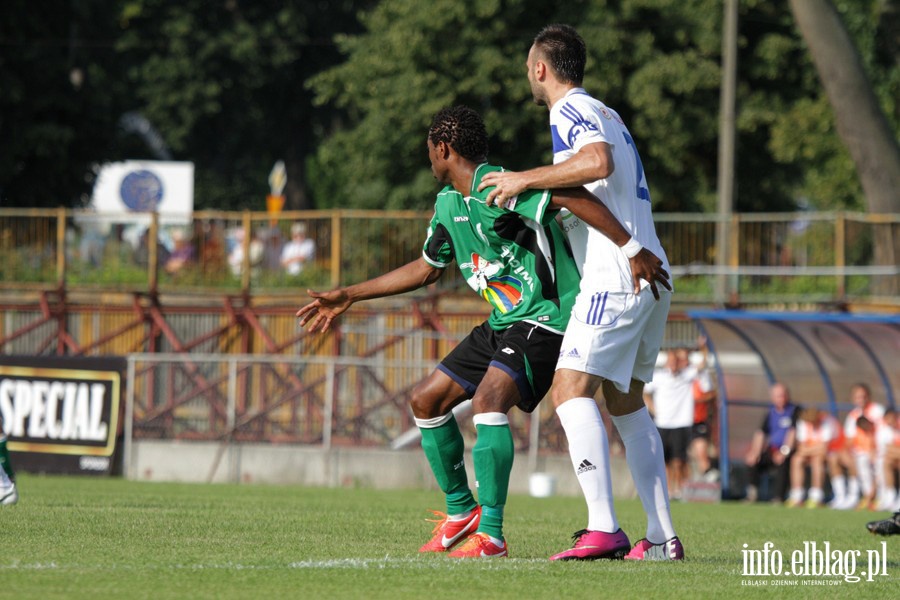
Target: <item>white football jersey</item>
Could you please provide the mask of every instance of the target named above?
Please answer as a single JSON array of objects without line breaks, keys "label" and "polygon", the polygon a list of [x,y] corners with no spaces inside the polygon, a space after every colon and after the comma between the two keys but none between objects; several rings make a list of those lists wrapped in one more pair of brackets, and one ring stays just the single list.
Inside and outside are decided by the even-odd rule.
[{"label": "white football jersey", "polygon": [[[574,88],[554,104],[549,112],[555,164],[565,161],[590,143],[606,142],[610,145],[615,169],[610,177],[585,185],[588,190],[601,199],[633,237],[663,261],[665,270],[669,270],[668,260],[657,235],[652,216],[650,194],[637,148],[627,128],[619,115],[581,88]],[[628,293],[634,289],[629,260],[621,249],[602,233],[592,227],[587,226],[574,214],[562,210],[564,227],[582,276],[582,290],[591,289]],[[642,280],[642,287],[649,284]]]}]

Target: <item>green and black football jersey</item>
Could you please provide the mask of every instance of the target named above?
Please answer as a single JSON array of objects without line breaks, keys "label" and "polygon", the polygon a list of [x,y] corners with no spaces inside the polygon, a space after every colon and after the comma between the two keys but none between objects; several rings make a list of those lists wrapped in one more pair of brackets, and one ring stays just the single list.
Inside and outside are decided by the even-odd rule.
[{"label": "green and black football jersey", "polygon": [[564,234],[554,218],[556,211],[548,209],[551,196],[548,190],[529,190],[522,193],[504,209],[486,205],[485,199],[491,188],[476,192],[482,175],[501,168],[483,164],[476,168],[470,193],[464,196],[448,185],[439,193],[423,250],[423,258],[434,267],[445,268],[455,259],[468,284],[494,307],[487,322],[494,330],[502,330],[519,321],[530,322],[560,333],[565,330],[579,285],[579,275]]}]

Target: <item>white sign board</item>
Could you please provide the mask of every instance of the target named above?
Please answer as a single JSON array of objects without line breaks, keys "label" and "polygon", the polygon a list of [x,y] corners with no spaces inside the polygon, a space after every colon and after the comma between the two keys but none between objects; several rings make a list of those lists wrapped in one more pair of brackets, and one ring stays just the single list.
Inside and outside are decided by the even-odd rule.
[{"label": "white sign board", "polygon": [[105,164],[100,168],[93,192],[91,207],[97,214],[121,217],[122,221],[130,222],[149,223],[149,213],[158,211],[161,224],[179,224],[190,223],[193,210],[194,164],[190,162],[143,161],[125,161]]}]

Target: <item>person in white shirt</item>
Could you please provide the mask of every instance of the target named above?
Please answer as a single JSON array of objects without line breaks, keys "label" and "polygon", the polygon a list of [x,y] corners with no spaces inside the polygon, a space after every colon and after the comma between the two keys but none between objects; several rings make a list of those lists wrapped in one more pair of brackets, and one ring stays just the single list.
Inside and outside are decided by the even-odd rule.
[{"label": "person in white shirt", "polygon": [[644,400],[654,419],[662,440],[670,498],[680,498],[684,481],[688,478],[688,451],[694,419],[694,382],[699,380],[703,391],[710,391],[711,385],[708,375],[690,363],[689,351],[685,348],[668,350],[665,368],[654,371],[653,380],[644,386]]},{"label": "person in white shirt", "polygon": [[306,237],[306,224],[297,222],[293,224],[291,228],[291,240],[283,246],[281,257],[281,263],[288,275],[295,276],[300,274],[307,263],[314,259],[316,249],[314,241]]},{"label": "person in white shirt", "polygon": [[[800,411],[796,429],[796,438],[797,447],[790,459],[790,473],[791,489],[786,504],[790,507],[802,506],[805,494],[807,507],[814,508],[822,506],[824,497],[824,485],[826,458],[832,443],[839,438],[841,424],[833,417],[817,407],[807,407]],[[806,467],[810,469],[810,487],[807,495],[804,488]]]},{"label": "person in white shirt", "polygon": [[247,244],[247,254],[249,258],[249,268],[251,275],[254,279],[259,275],[260,266],[262,262],[264,254],[264,246],[260,239],[257,231],[252,231],[249,241],[245,240],[246,234],[242,228],[239,228],[234,231],[234,244],[227,260],[232,274],[236,277],[241,277],[244,269],[245,255],[245,244]]},{"label": "person in white shirt", "polygon": [[[598,197],[628,230],[632,238],[622,247],[572,214],[563,214],[563,223],[582,276],[580,290],[565,335],[550,396],[567,436],[571,460],[588,506],[588,527],[575,533],[573,548],[552,556],[551,560],[575,560],[620,557],[636,560],[680,560],[685,556],[671,519],[661,438],[642,400],[643,385],[651,380],[663,336],[671,298],[667,259],[655,230],[647,181],[635,142],[620,115],[581,88],[586,60],[585,42],[571,26],[550,25],[537,34],[526,59],[527,74],[535,102],[548,107],[555,164],[519,172],[494,172],[483,177],[478,191],[494,185],[487,200],[503,206],[526,189],[584,187]],[[632,546],[617,522],[613,503],[608,440],[594,396],[601,387],[610,415],[626,447],[626,459],[648,519],[646,537]],[[648,251],[656,259],[657,271],[645,277],[633,271],[632,258]]]},{"label": "person in white shirt", "polygon": [[900,467],[900,425],[897,413],[894,409],[886,409],[880,422],[876,429],[876,441],[877,463],[882,475],[880,479],[881,485],[879,492],[879,499],[878,510],[900,511],[900,496],[898,496],[897,483],[895,473]]},{"label": "person in white shirt", "polygon": [[[869,436],[858,431],[858,420],[863,416],[877,429],[885,412],[884,407],[872,400],[871,391],[868,385],[860,382],[852,385],[850,391],[851,402],[855,406],[845,417],[843,430],[844,442],[838,461],[846,467],[849,475],[848,492],[845,499],[841,504],[841,508],[875,508],[871,505],[876,494],[876,487],[881,478],[874,464],[872,449],[868,447]],[[839,478],[835,477],[831,480],[833,484]]]}]

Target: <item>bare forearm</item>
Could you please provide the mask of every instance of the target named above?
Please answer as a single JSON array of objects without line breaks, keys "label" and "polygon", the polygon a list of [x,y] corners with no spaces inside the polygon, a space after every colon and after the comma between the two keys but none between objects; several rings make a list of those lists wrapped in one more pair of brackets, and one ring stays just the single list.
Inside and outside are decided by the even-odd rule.
[{"label": "bare forearm", "polygon": [[607,144],[603,143],[588,144],[570,158],[560,163],[539,167],[522,172],[528,183],[528,189],[540,189],[561,188],[581,186],[610,176],[614,169],[611,153]]},{"label": "bare forearm", "polygon": [[364,282],[346,287],[345,291],[349,299],[353,302],[394,295],[412,291],[434,282],[441,276],[443,270],[433,267],[420,258],[399,268],[380,276]]},{"label": "bare forearm", "polygon": [[552,198],[551,205],[555,208],[565,208],[577,216],[586,223],[601,232],[618,246],[624,246],[632,236],[604,203],[583,188],[552,189]]}]

